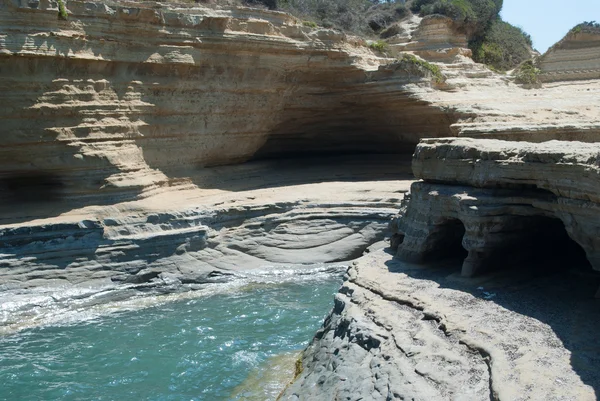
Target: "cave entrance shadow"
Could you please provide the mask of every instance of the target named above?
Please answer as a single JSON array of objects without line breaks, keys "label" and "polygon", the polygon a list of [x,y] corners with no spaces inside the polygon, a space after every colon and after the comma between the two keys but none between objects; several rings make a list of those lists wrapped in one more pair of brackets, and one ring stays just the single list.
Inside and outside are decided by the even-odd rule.
[{"label": "cave entrance shadow", "polygon": [[[600,331],[600,299],[593,299],[600,282],[600,272],[593,271],[583,249],[569,237],[562,222],[558,219],[545,217],[537,220],[537,226],[530,228],[535,235],[525,233],[512,247],[499,249],[491,261],[495,268],[473,278],[464,278],[460,274],[462,260],[451,254],[439,260],[418,265],[393,259],[385,263],[389,271],[401,273],[415,279],[435,281],[441,287],[469,293],[475,297],[485,299],[513,312],[531,317],[548,325],[571,353],[571,366],[584,383],[592,387],[597,397],[600,395],[600,375],[597,368],[600,364],[600,343],[597,336]],[[457,224],[445,226],[446,233],[458,234]],[[459,251],[455,236],[447,240],[454,250]],[[394,254],[393,250],[387,249],[390,255]],[[506,268],[499,269],[500,264]]]},{"label": "cave entrance shadow", "polygon": [[467,251],[463,246],[463,239],[466,231],[465,226],[461,220],[455,218],[451,218],[445,220],[436,226],[434,230],[429,237],[427,247],[430,249],[435,250],[424,255],[424,263],[431,262],[438,260],[460,261],[467,257]]}]

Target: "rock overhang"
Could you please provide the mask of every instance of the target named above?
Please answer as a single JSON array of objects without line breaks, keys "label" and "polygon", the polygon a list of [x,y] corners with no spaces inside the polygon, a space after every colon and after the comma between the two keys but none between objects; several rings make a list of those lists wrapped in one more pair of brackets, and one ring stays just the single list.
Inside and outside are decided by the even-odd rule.
[{"label": "rock overhang", "polygon": [[553,255],[567,257],[562,263],[569,263],[568,258],[573,257],[572,263],[586,264],[582,257],[583,251],[593,269],[600,270],[600,251],[596,233],[600,228],[600,203],[596,192],[600,185],[600,173],[597,160],[600,150],[598,144],[552,141],[539,144],[493,140],[460,138],[448,139],[425,139],[418,145],[413,158],[413,171],[416,177],[423,180],[412,184],[410,197],[401,216],[396,221],[396,229],[405,236],[396,253],[400,259],[413,262],[422,262],[437,255],[457,232],[448,228],[459,221],[464,227],[461,244],[468,252],[462,268],[463,276],[473,276],[497,264],[499,255],[510,253],[525,255],[539,252],[539,256],[556,251]]}]

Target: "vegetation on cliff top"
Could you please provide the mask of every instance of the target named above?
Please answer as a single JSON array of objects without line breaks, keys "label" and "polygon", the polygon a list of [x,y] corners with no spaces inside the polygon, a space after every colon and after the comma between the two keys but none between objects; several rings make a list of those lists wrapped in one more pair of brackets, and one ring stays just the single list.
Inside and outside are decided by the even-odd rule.
[{"label": "vegetation on cliff top", "polygon": [[531,37],[521,29],[501,20],[499,13],[503,4],[503,0],[414,0],[411,6],[412,12],[418,12],[422,15],[440,14],[452,18],[457,29],[467,35],[469,39],[469,46],[473,52],[473,60],[489,65],[493,69],[503,71],[511,69],[515,67],[531,57]]},{"label": "vegetation on cliff top", "polygon": [[530,35],[526,34],[522,29],[514,26],[496,17],[489,25],[483,34],[470,41],[469,46],[473,52],[473,59],[477,62],[487,64],[495,69],[504,71],[511,69],[525,61],[531,58],[531,51],[532,43]]},{"label": "vegetation on cliff top", "polygon": [[412,11],[425,15],[438,14],[448,16],[454,20],[458,28],[466,33],[470,36],[477,36],[484,32],[487,28],[490,22],[498,16],[503,4],[503,0],[413,0],[411,7]]},{"label": "vegetation on cliff top", "polygon": [[600,24],[595,21],[586,21],[577,25],[571,29],[569,33],[577,34],[583,32],[590,32],[599,33],[600,31]]},{"label": "vegetation on cliff top", "polygon": [[539,78],[541,71],[536,65],[535,61],[530,59],[521,64],[515,71],[516,82],[522,84],[532,87],[536,87],[542,84]]},{"label": "vegetation on cliff top", "polygon": [[[269,8],[286,11],[306,21],[306,25],[315,23],[326,28],[334,28],[372,38],[376,34],[384,39],[399,33],[401,29],[394,23],[413,12],[422,16],[439,14],[450,17],[453,21],[455,29],[467,35],[474,60],[488,65],[495,70],[505,71],[516,67],[531,57],[532,46],[531,37],[521,29],[501,20],[499,14],[504,0],[243,0],[247,5],[259,4]],[[371,45],[375,50],[384,50],[385,44],[379,41]]]},{"label": "vegetation on cliff top", "polygon": [[431,74],[434,81],[439,84],[444,82],[445,78],[441,72],[439,67],[424,60],[419,59],[411,54],[403,54],[401,58],[398,59],[398,62],[403,65],[405,70],[409,70],[415,68],[421,71],[427,71]]},{"label": "vegetation on cliff top", "polygon": [[58,8],[58,19],[63,20],[67,20],[68,16],[65,5],[63,1],[64,0],[57,0]]},{"label": "vegetation on cliff top", "polygon": [[408,11],[404,0],[244,0],[248,5],[259,4],[269,8],[285,11],[305,20],[312,21],[326,28],[335,28],[365,36],[372,36],[406,15]]}]

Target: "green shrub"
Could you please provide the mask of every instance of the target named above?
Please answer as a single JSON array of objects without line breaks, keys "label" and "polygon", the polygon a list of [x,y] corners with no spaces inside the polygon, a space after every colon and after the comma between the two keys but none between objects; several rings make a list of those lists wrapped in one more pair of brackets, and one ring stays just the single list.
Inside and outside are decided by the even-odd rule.
[{"label": "green shrub", "polygon": [[318,26],[315,22],[311,21],[304,21],[302,22],[303,26],[305,26],[313,28],[317,28]]},{"label": "green shrub", "polygon": [[410,7],[413,12],[418,12],[422,15],[439,14],[447,16],[453,19],[459,28],[471,36],[479,34],[484,31],[490,22],[497,17],[502,7],[503,0],[415,0]]},{"label": "green shrub", "polygon": [[517,83],[524,84],[530,86],[537,86],[541,84],[539,77],[541,73],[540,69],[536,67],[534,60],[528,60],[522,64],[518,68],[515,75]]},{"label": "green shrub", "polygon": [[388,46],[386,42],[382,40],[376,40],[378,41],[371,42],[368,46],[372,49],[380,52],[384,52],[386,51]]},{"label": "green shrub", "polygon": [[312,21],[321,26],[335,28],[360,35],[369,36],[387,27],[404,16],[408,12],[403,0],[242,0],[249,5],[255,5],[259,4],[269,8],[288,12],[297,17],[308,21]]},{"label": "green shrub", "polygon": [[578,34],[584,31],[593,32],[599,32],[600,30],[600,24],[595,21],[591,21],[587,22],[588,21],[581,23],[580,23],[570,30],[570,33]]},{"label": "green shrub", "polygon": [[57,0],[58,6],[58,19],[63,20],[67,20],[68,16],[63,0]]},{"label": "green shrub", "polygon": [[433,78],[436,83],[442,83],[446,80],[439,67],[428,62],[424,60],[419,59],[413,55],[404,53],[398,60],[398,61],[406,66],[408,70],[415,68],[423,72],[427,71],[432,74]]},{"label": "green shrub", "polygon": [[496,18],[482,35],[471,41],[469,45],[473,53],[473,59],[477,62],[486,64],[495,69],[503,71],[512,69],[531,57],[531,48],[532,44],[531,37],[521,29],[501,20],[500,18]]}]

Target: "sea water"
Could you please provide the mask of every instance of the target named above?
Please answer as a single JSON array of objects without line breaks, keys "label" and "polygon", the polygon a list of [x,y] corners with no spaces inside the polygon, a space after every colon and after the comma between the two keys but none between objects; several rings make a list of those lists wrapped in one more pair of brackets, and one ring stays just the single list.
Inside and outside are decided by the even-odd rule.
[{"label": "sea water", "polygon": [[0,337],[0,400],[274,400],[293,375],[298,352],[306,346],[333,305],[333,296],[341,282],[340,272],[293,278],[247,282],[240,286],[231,286],[228,290],[198,297],[175,298],[168,302],[157,302],[152,306],[102,315],[86,320],[43,326]]}]

